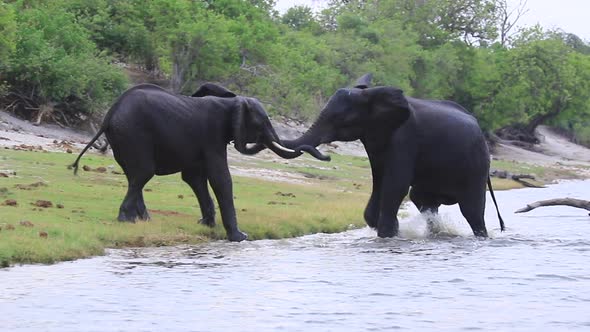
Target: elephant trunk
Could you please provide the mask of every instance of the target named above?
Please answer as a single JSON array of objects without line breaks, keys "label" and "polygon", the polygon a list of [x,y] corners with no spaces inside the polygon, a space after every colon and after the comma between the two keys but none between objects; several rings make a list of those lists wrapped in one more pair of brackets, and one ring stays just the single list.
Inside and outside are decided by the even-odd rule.
[{"label": "elephant trunk", "polygon": [[315,148],[323,143],[321,138],[320,131],[315,123],[301,136],[293,140],[282,140],[284,146],[291,149],[295,149],[297,151],[305,151],[307,152],[316,158],[321,160],[328,161],[331,159],[329,156],[323,154]]},{"label": "elephant trunk", "polygon": [[282,158],[288,159],[292,159],[301,156],[302,152],[294,150],[295,149],[288,148],[283,145],[281,140],[272,126],[269,120],[269,124],[266,128],[264,138],[264,145],[274,152],[276,154]]},{"label": "elephant trunk", "polygon": [[282,141],[278,136],[272,126],[268,127],[266,136],[271,140],[265,143],[269,149],[281,157],[287,159],[292,159],[297,157],[301,155],[303,151],[307,152],[311,155],[320,160],[329,161],[330,157],[324,155],[320,152],[314,147],[309,145],[294,145],[293,148],[286,147]]}]

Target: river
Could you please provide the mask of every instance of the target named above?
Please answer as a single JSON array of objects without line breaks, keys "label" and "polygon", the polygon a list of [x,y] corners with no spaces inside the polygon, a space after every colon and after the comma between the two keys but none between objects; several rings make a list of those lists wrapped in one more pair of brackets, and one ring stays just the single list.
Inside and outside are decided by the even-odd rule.
[{"label": "river", "polygon": [[492,238],[485,240],[475,239],[456,206],[441,208],[438,234],[427,235],[424,219],[414,213],[401,221],[401,236],[393,239],[377,239],[375,232],[367,228],[329,235],[321,234],[285,240],[270,240],[233,243],[222,241],[196,246],[110,250],[106,256],[56,264],[19,266],[0,270],[0,331],[7,331],[323,331],[445,331],[475,330],[512,331],[590,331],[590,218],[584,210],[567,207],[543,207],[524,214],[512,214],[515,210],[532,201],[561,197],[590,198],[590,181],[572,181],[550,186],[545,189],[523,189],[496,193],[507,227],[507,232],[499,232],[497,217],[489,196],[486,214],[487,226]]}]

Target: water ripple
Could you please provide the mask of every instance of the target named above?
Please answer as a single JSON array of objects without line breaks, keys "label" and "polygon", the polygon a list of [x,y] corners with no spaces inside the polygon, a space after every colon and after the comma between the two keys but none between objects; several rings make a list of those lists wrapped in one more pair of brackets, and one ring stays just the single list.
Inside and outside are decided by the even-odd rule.
[{"label": "water ripple", "polygon": [[487,206],[486,216],[491,239],[476,239],[456,207],[442,207],[434,234],[428,234],[425,218],[416,214],[400,221],[400,236],[390,239],[377,239],[374,230],[366,228],[335,234],[319,234],[284,240],[269,240],[234,243],[217,241],[204,245],[167,248],[135,248],[109,251],[107,256],[52,265],[31,265],[0,270],[0,325],[3,331],[215,331],[241,330],[270,331],[377,331],[406,330],[411,331],[458,330],[538,331],[542,330],[587,331],[590,326],[587,314],[590,310],[590,239],[590,223],[568,211],[553,207],[550,212],[536,211],[530,215],[513,215],[509,213],[529,202],[578,192],[590,197],[590,182],[569,182],[544,189],[524,190],[496,193],[509,229],[502,233],[489,224],[496,222],[493,207]]}]

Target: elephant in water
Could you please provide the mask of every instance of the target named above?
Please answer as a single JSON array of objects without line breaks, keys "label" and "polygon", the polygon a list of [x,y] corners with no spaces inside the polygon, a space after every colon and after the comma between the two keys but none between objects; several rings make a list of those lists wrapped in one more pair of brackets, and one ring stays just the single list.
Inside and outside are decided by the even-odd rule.
[{"label": "elephant in water", "polygon": [[[198,200],[202,214],[201,224],[215,226],[215,211],[207,183],[211,185],[218,202],[224,227],[229,241],[242,241],[248,236],[239,230],[233,201],[232,182],[228,166],[226,145],[233,140],[235,148],[243,154],[254,154],[267,147],[282,158],[294,158],[302,154],[283,146],[259,100],[237,95],[221,86],[209,83],[203,85],[192,97],[173,94],[157,86],[149,84],[140,84],[128,90],[121,95],[105,116],[102,126],[91,141],[81,152],[72,166],[76,174],[80,158],[103,132],[111,145],[116,161],[122,168],[128,180],[128,189],[119,211],[118,220],[133,222],[137,219],[148,220],[149,216],[142,194],[143,187],[155,175],[165,175],[181,172],[182,178],[193,190]],[[299,147],[318,156],[318,151],[310,147]]]},{"label": "elephant in water", "polygon": [[[500,215],[489,176],[490,156],[486,141],[475,117],[455,102],[440,100],[428,100],[406,97],[401,89],[393,87],[370,87],[371,75],[367,74],[359,79],[353,88],[340,89],[331,97],[310,129],[296,140],[282,140],[285,146],[296,150],[301,146],[315,146],[334,141],[351,141],[360,139],[366,149],[372,170],[373,190],[364,214],[367,225],[377,229],[379,237],[391,237],[397,235],[399,228],[397,212],[410,187],[410,198],[420,211],[437,213],[441,204],[450,205],[458,203],[462,213],[476,236],[487,237],[488,233],[485,225],[484,216],[487,183],[494,201],[502,231],[505,225]],[[317,158],[328,158],[320,154]]]}]

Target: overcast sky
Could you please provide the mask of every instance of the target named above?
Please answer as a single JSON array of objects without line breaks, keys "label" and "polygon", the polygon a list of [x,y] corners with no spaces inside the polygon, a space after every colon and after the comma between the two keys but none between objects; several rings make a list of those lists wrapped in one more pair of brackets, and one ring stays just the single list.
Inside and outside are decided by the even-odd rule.
[{"label": "overcast sky", "polygon": [[[524,26],[529,26],[538,23],[547,29],[560,28],[567,32],[573,33],[590,43],[590,0],[528,0],[527,7],[530,10],[519,21],[519,25]],[[306,5],[310,6],[328,2],[325,0],[277,0],[276,8],[283,13],[286,9],[295,5]],[[509,0],[509,2],[516,6],[520,0]]]}]

